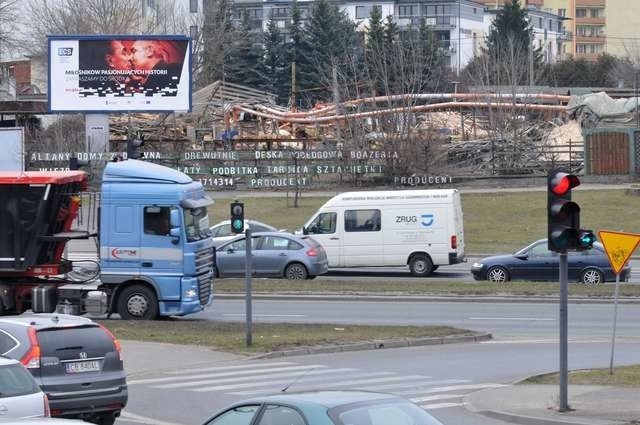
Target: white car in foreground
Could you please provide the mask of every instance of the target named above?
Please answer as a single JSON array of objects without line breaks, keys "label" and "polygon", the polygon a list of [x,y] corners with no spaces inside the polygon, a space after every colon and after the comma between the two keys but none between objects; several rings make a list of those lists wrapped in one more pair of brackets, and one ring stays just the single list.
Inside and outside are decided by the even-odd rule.
[{"label": "white car in foreground", "polygon": [[[30,372],[18,360],[0,356],[0,422],[5,423],[5,419],[43,417],[50,416],[49,401]],[[0,338],[4,337],[9,338],[6,334],[0,332]]]}]

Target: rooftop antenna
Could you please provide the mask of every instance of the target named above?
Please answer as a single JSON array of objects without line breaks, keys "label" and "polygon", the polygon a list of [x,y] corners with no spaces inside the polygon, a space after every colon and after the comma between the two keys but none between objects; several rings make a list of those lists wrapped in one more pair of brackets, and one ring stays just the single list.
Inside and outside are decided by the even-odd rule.
[{"label": "rooftop antenna", "polygon": [[296,378],[289,384],[282,389],[281,392],[286,392],[289,388],[291,386],[296,383],[312,371],[318,367],[316,366],[313,367],[307,370]]}]

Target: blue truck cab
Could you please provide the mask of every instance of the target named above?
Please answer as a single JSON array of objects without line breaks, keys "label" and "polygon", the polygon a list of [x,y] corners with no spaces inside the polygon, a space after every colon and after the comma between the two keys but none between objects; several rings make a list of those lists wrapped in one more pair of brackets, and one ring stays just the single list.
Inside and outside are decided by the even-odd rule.
[{"label": "blue truck cab", "polygon": [[201,311],[212,302],[213,269],[215,258],[213,243],[210,234],[207,207],[214,202],[205,193],[202,184],[194,181],[184,173],[161,165],[135,160],[108,163],[104,171],[100,196],[99,229],[100,274],[101,290],[107,294],[110,314],[116,312],[124,319],[139,319],[152,320],[159,316],[184,315]]}]

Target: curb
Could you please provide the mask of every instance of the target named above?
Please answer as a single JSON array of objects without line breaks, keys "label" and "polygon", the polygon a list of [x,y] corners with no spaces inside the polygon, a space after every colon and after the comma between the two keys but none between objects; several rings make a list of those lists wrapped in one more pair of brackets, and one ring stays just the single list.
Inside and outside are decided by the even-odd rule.
[{"label": "curb", "polygon": [[486,341],[492,339],[492,333],[480,333],[471,335],[456,335],[444,337],[411,338],[380,340],[347,344],[303,347],[291,350],[277,351],[259,355],[253,356],[252,359],[268,359],[291,356],[315,354],[323,354],[340,352],[359,351],[421,346]]},{"label": "curb", "polygon": [[[479,414],[492,419],[497,419],[508,423],[524,425],[593,425],[593,423],[589,420],[583,422],[573,421],[568,421],[556,419],[533,417],[531,416],[519,415],[497,410],[483,410],[475,411],[471,410],[474,414]],[[465,405],[468,403],[465,399]]]},{"label": "curb", "polygon": [[[431,296],[417,295],[413,296],[404,294],[392,295],[386,295],[368,293],[351,295],[335,294],[302,294],[298,295],[288,294],[257,294],[253,293],[251,298],[262,300],[285,300],[316,301],[320,300],[335,301],[359,301],[382,302],[472,302],[505,303],[519,302],[526,303],[555,303],[559,301],[559,296],[534,296],[530,297],[516,296],[487,296],[477,295],[473,296],[461,295],[435,295]],[[569,297],[569,302],[573,304],[608,304],[613,302],[614,298]],[[214,293],[214,298],[235,300],[240,299],[245,299],[245,294],[235,293]],[[640,304],[640,297],[618,297],[618,304]]]}]

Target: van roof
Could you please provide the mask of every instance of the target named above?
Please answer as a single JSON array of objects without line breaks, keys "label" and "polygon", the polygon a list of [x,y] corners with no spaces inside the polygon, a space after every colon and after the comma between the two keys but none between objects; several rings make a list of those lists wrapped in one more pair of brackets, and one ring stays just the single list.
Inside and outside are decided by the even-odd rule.
[{"label": "van roof", "polygon": [[420,201],[430,199],[445,199],[453,197],[459,191],[456,189],[431,189],[427,190],[402,190],[345,192],[337,195],[332,198],[322,206],[325,207],[340,205],[374,205],[382,203],[386,204],[397,201],[405,203],[409,201]]}]

